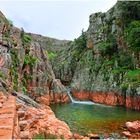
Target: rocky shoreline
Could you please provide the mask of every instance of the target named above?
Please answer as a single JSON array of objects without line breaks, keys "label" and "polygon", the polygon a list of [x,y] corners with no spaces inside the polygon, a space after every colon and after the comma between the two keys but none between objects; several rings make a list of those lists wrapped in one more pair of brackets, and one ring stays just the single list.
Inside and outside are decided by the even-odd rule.
[{"label": "rocky shoreline", "polygon": [[72,93],[73,97],[79,100],[90,100],[96,103],[98,103],[114,106],[123,106],[130,109],[140,110],[140,96],[133,97],[129,96],[126,97],[118,93],[112,92],[92,92],[82,91],[72,90]]}]

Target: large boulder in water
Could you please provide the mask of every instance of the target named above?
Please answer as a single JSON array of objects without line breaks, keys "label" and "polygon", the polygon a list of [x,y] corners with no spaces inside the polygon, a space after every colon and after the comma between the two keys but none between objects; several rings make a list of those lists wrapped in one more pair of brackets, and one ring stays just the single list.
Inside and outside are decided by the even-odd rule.
[{"label": "large boulder in water", "polygon": [[129,131],[132,132],[140,132],[140,121],[134,121],[132,122],[126,122],[126,126]]}]

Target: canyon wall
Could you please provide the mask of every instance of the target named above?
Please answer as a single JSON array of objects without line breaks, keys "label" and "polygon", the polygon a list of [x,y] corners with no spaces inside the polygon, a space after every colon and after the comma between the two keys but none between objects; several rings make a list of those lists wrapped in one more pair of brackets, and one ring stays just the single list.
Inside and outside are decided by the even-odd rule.
[{"label": "canyon wall", "polygon": [[74,96],[80,99],[83,96],[88,96],[88,99],[96,102],[114,105],[122,105],[134,109],[140,109],[140,83],[139,79],[140,75],[140,66],[139,31],[140,25],[139,21],[140,17],[140,6],[139,2],[128,2],[118,1],[115,6],[105,13],[101,13],[101,12],[90,15],[89,23],[89,27],[87,31],[82,31],[82,35],[73,41],[60,40],[29,33],[25,33],[23,29],[18,29],[12,25],[11,21],[7,20],[1,12],[0,15],[0,32],[1,30],[0,39],[0,89],[5,93],[11,93],[14,91],[20,92],[26,94],[30,97],[39,102],[43,102],[48,105],[51,103],[69,102],[69,98],[65,86],[69,86],[72,90]]},{"label": "canyon wall", "polygon": [[[140,109],[140,84],[139,80],[140,74],[140,65],[139,55],[140,57],[139,40],[140,24],[139,22],[140,16],[139,12],[140,6],[139,2],[126,2],[118,1],[115,6],[105,13],[101,13],[101,12],[90,15],[89,24],[88,30],[82,33],[80,37],[69,43],[69,45],[64,50],[57,52],[57,57],[51,61],[53,68],[55,74],[57,78],[61,80],[64,85],[69,85],[73,91],[73,95],[79,99],[81,99],[80,95],[81,96],[88,96],[88,93],[92,93],[88,99],[92,100],[96,102],[114,105],[122,105],[134,109]],[[113,103],[107,103],[111,101]]]},{"label": "canyon wall", "polygon": [[[60,80],[55,78],[55,75],[52,69],[49,58],[49,54],[51,54],[49,48],[54,47],[59,47],[70,41],[53,39],[48,37],[42,37],[44,36],[29,33],[25,33],[23,29],[19,29],[13,26],[11,21],[7,20],[1,12],[0,14],[0,33],[1,31],[0,38],[0,88],[3,92],[7,93],[11,93],[15,91],[20,92],[27,95],[31,97],[35,100],[38,100],[38,97],[46,95],[52,99],[48,100],[48,104],[50,104],[50,102],[55,102],[57,99],[57,102],[68,102],[69,100],[68,96],[67,96],[65,87],[61,84]],[[63,101],[63,96],[65,97],[65,101]]]}]

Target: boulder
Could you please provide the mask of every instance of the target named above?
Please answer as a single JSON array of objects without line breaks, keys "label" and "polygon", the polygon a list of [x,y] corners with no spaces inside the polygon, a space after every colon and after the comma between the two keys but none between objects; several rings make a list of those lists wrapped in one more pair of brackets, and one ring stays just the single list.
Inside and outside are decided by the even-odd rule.
[{"label": "boulder", "polygon": [[134,121],[132,122],[126,122],[126,126],[129,131],[132,132],[140,132],[140,121]]},{"label": "boulder", "polygon": [[122,132],[123,135],[127,137],[131,137],[132,136],[130,132],[129,131],[126,131]]}]

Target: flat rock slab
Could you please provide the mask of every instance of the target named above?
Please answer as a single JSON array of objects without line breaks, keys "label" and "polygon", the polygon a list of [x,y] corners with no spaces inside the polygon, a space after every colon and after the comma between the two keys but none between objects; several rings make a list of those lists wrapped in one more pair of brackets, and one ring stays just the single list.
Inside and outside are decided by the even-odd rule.
[{"label": "flat rock slab", "polygon": [[0,139],[12,139],[13,135],[14,127],[14,123],[16,111],[16,106],[15,97],[11,96],[9,96],[7,100],[6,99],[2,106],[2,108],[0,108]]}]

